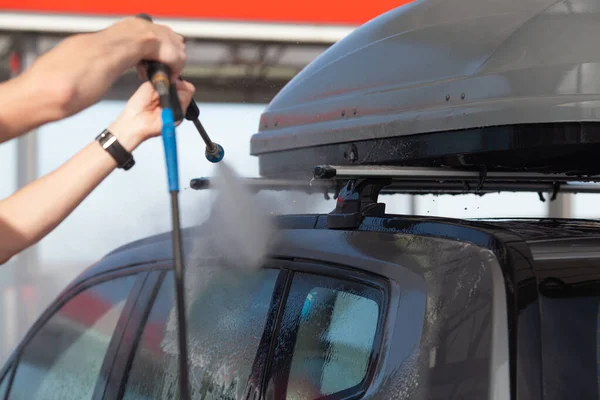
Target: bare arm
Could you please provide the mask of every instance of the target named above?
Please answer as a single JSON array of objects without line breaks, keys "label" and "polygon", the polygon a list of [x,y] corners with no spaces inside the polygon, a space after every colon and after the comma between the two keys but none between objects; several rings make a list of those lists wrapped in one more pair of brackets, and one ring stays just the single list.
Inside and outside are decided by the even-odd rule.
[{"label": "bare arm", "polygon": [[0,201],[0,263],[4,263],[14,255],[32,244],[37,242],[51,231],[74,210],[97,185],[116,168],[116,163],[108,153],[102,149],[98,143],[91,143],[80,152],[55,171],[37,180],[18,191],[8,198]]},{"label": "bare arm", "polygon": [[40,125],[70,116],[95,103],[105,94],[120,75],[137,65],[143,59],[159,60],[171,66],[174,74],[178,74],[183,68],[186,58],[183,38],[164,26],[150,23],[136,18],[127,18],[100,32],[86,34],[74,35],[66,39],[53,49],[38,58],[34,64],[19,77],[0,84],[0,143],[20,135]]},{"label": "bare arm", "polygon": [[[98,143],[94,142],[87,146],[55,171],[31,183],[0,202],[0,264],[4,263],[17,253],[37,242],[49,233],[73,211],[116,167],[116,162]],[[149,84],[145,83],[134,95],[121,115],[109,128],[123,146],[131,152],[146,139],[160,134],[161,121],[157,97]],[[182,105],[188,106],[194,90],[191,84],[180,82],[178,88]]]}]

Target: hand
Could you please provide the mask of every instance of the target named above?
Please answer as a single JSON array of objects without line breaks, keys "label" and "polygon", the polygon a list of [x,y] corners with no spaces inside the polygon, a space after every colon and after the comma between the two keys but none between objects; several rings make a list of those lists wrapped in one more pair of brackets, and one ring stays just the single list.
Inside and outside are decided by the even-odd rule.
[{"label": "hand", "polygon": [[[130,152],[146,140],[161,134],[162,122],[161,114],[162,110],[159,103],[158,95],[151,84],[145,81],[138,89],[129,100],[120,116],[109,126],[108,130],[117,137],[120,143]],[[183,110],[186,110],[190,103],[195,91],[194,86],[188,82],[177,80],[176,85],[179,99]]]},{"label": "hand", "polygon": [[45,123],[62,119],[74,114],[97,102],[124,72],[139,65],[140,61],[147,59],[161,62],[169,66],[174,77],[178,77],[186,62],[185,46],[182,37],[165,26],[151,23],[142,19],[130,17],[122,20],[99,32],[88,34],[73,35],[64,40],[53,49],[39,57],[18,79],[20,91],[27,90],[34,93],[36,115],[43,114],[30,124],[34,127]]},{"label": "hand", "polygon": [[164,25],[154,23],[138,18],[129,17],[115,24],[107,29],[117,37],[127,34],[133,35],[133,37],[144,38],[143,50],[136,61],[138,72],[142,79],[146,81],[145,70],[139,62],[143,60],[151,60],[160,62],[167,65],[171,70],[173,77],[180,76],[187,59],[183,36],[176,33],[170,28]]}]

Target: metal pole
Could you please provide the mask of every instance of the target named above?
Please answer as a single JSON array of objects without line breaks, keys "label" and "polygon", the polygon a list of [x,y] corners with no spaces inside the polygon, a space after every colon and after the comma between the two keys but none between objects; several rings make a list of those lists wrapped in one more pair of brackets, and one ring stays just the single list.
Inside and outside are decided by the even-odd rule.
[{"label": "metal pole", "polygon": [[[17,139],[17,187],[21,188],[35,180],[38,174],[37,130],[33,130]],[[12,71],[12,75],[18,74],[25,70],[34,62],[38,55],[38,41],[36,35],[21,35],[15,38],[16,57],[17,59],[16,70]],[[17,283],[20,284],[28,280],[35,271],[39,269],[37,247],[34,246],[21,252],[16,258]]]},{"label": "metal pole", "polygon": [[412,215],[416,215],[417,213],[417,199],[415,195],[409,195],[409,214]]},{"label": "metal pole", "polygon": [[[34,245],[18,254],[15,258],[14,286],[16,290],[17,297],[15,302],[8,305],[15,308],[14,318],[6,324],[12,326],[12,337],[24,334],[36,316],[31,310],[40,306],[36,301],[26,294],[28,286],[39,272],[38,248]],[[17,166],[16,176],[18,188],[22,188],[37,178],[38,173],[37,130],[33,130],[17,138]],[[20,35],[14,38],[15,51],[11,60],[11,76],[15,76],[21,73],[31,65],[39,54],[37,36],[31,35]]]},{"label": "metal pole", "polygon": [[571,207],[572,203],[572,194],[564,193],[559,193],[554,201],[548,201],[548,218],[570,218],[572,215],[572,211]]}]

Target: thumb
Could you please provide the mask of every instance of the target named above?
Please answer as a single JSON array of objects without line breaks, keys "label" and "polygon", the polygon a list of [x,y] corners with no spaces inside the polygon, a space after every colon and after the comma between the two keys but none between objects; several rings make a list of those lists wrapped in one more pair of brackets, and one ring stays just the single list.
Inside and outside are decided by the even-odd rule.
[{"label": "thumb", "polygon": [[183,81],[177,81],[176,85],[178,97],[183,111],[185,112],[190,104],[192,99],[195,92],[195,87],[191,83]]}]

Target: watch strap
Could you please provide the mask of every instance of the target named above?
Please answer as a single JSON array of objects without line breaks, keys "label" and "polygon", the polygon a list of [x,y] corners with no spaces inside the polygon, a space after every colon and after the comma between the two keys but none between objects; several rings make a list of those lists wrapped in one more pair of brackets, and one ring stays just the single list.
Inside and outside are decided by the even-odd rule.
[{"label": "watch strap", "polygon": [[115,136],[109,131],[106,129],[95,138],[99,142],[103,149],[107,151],[113,158],[117,163],[117,167],[125,170],[129,170],[135,163],[134,159],[132,154],[125,149],[119,142]]}]

